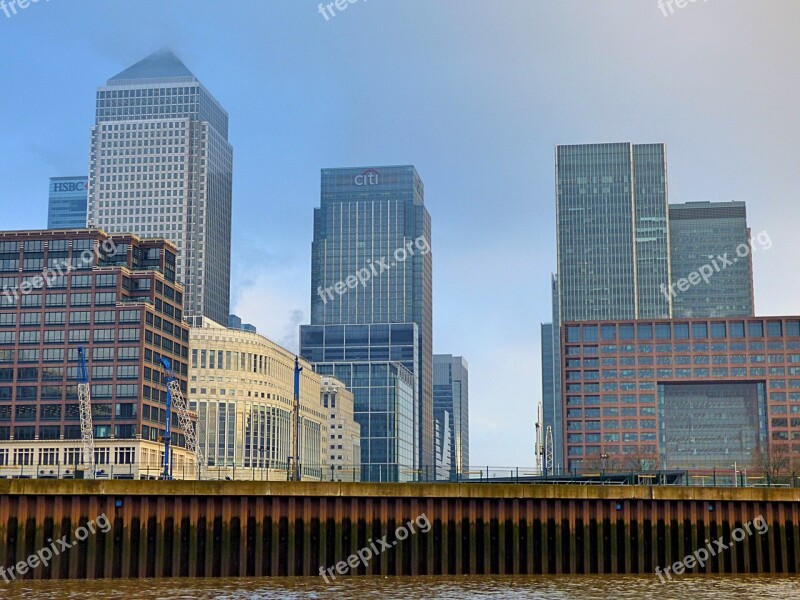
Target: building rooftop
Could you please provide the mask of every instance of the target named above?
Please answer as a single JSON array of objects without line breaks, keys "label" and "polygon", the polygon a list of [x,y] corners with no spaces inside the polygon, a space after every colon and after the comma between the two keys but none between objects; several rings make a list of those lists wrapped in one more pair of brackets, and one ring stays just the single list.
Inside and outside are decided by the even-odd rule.
[{"label": "building rooftop", "polygon": [[127,82],[133,80],[171,79],[176,78],[197,78],[176,55],[167,49],[161,49],[136,63],[109,79],[107,83],[118,82]]}]

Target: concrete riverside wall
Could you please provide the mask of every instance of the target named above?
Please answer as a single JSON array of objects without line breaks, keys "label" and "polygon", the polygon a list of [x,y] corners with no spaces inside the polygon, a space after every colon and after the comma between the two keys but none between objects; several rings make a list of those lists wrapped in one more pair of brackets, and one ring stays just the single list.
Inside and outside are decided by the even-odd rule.
[{"label": "concrete riverside wall", "polygon": [[[366,484],[356,483],[22,480],[0,480],[0,567],[8,568],[49,547],[53,555],[46,565],[40,559],[19,578],[205,577],[318,575],[320,567],[335,567],[327,578],[357,575],[653,573],[656,567],[664,568],[721,538],[730,548],[720,550],[701,567],[688,570],[709,573],[797,573],[800,556],[800,489],[494,484]],[[761,516],[770,529],[762,536],[755,529],[731,545],[731,533]],[[375,549],[374,555],[351,568],[343,562],[363,548]],[[106,524],[101,515],[108,517],[107,532],[89,533],[88,520]],[[61,537],[74,546],[65,549],[58,541]],[[406,528],[404,539],[396,537],[400,528]]]}]

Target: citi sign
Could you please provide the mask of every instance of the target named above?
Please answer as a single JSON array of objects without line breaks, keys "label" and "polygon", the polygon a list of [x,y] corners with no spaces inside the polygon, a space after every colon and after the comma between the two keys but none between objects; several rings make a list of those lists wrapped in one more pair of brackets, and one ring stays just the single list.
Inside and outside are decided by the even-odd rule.
[{"label": "citi sign", "polygon": [[62,192],[78,192],[86,190],[86,183],[82,181],[75,181],[71,182],[55,182],[53,185],[53,193]]},{"label": "citi sign", "polygon": [[356,186],[370,186],[379,184],[379,171],[374,169],[369,169],[354,177],[354,182]]}]

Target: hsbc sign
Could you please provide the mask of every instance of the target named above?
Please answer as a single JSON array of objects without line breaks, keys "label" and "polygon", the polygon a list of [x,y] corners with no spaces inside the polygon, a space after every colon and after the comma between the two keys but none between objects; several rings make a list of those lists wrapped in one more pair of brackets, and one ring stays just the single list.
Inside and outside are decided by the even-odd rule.
[{"label": "hsbc sign", "polygon": [[368,169],[362,173],[355,176],[354,181],[355,186],[370,186],[379,184],[379,171],[374,169]]},{"label": "hsbc sign", "polygon": [[66,182],[53,182],[53,193],[73,192],[79,192],[86,191],[86,183],[83,181],[68,181]]}]

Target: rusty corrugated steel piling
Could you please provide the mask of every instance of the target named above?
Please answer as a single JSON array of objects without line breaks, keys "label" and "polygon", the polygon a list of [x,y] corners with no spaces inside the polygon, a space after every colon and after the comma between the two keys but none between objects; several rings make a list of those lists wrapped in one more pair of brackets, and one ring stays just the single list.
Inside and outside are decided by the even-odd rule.
[{"label": "rusty corrugated steel piling", "polygon": [[[253,482],[0,480],[0,566],[13,566],[63,537],[74,542],[76,529],[104,514],[108,519],[108,533],[98,531],[24,574],[25,579],[274,576],[317,576],[321,567],[334,567],[351,556],[384,538],[387,547],[367,561],[347,570],[347,575],[506,574],[622,574],[653,573],[657,566],[666,567],[718,539],[728,544],[734,531],[761,516],[770,529],[762,535],[755,531],[708,560],[700,571],[707,573],[797,573],[800,556],[800,489],[482,484],[379,484],[292,482]],[[403,540],[396,540],[396,530],[424,515],[430,526],[426,533],[419,526]]]}]

